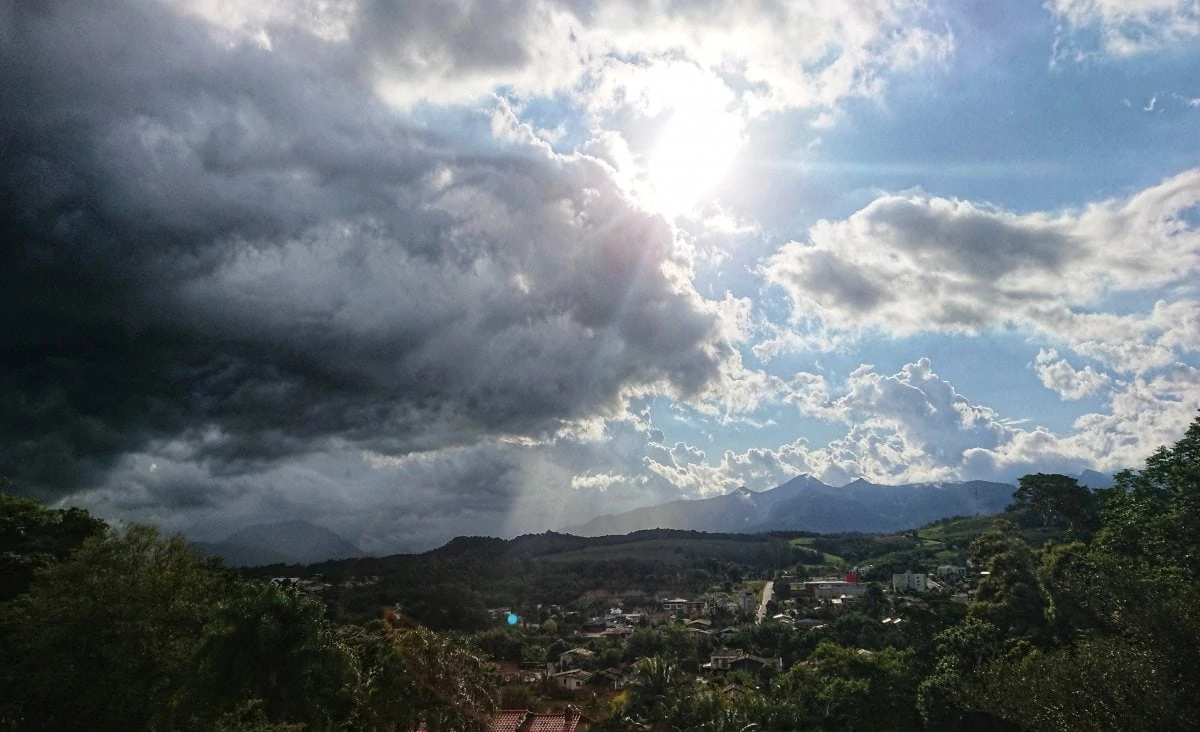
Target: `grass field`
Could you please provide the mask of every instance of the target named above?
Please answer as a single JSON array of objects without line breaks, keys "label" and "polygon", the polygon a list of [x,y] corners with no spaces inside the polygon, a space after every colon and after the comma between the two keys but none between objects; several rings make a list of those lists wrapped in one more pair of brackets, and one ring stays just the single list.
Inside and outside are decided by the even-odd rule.
[{"label": "grass field", "polygon": [[[833,566],[838,567],[847,565],[847,563],[842,557],[827,553],[822,552],[822,557],[821,564],[805,564],[805,568],[816,568],[826,566]],[[802,546],[811,548],[815,540],[815,537],[804,537],[790,540],[791,546]]]}]

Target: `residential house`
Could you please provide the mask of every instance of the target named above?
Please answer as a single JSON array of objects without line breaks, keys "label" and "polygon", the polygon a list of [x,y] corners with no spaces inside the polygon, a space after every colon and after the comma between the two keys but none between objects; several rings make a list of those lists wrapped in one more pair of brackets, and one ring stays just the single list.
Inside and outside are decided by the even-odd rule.
[{"label": "residential house", "polygon": [[710,656],[710,662],[701,668],[713,672],[722,672],[732,670],[745,670],[755,674],[766,668],[771,668],[777,671],[782,671],[782,658],[765,658],[746,653],[739,649],[722,648],[712,652]]},{"label": "residential house", "polygon": [[712,652],[710,656],[710,663],[706,666],[712,670],[728,670],[731,662],[745,655],[741,649],[720,648]]},{"label": "residential house", "polygon": [[594,658],[596,654],[589,649],[580,647],[566,651],[559,656],[558,670],[562,670],[576,668]]},{"label": "residential house", "polygon": [[593,675],[578,668],[553,674],[550,678],[557,688],[569,691],[577,691],[581,689],[589,682]]},{"label": "residential house", "polygon": [[542,670],[537,668],[524,668],[512,663],[503,662],[498,664],[500,675],[503,681],[507,683],[524,683],[535,684],[539,682],[543,676]]},{"label": "residential house", "polygon": [[592,682],[597,683],[607,689],[614,691],[618,691],[624,688],[628,679],[626,673],[617,667],[611,667],[594,675]]},{"label": "residential house", "polygon": [[686,615],[692,616],[704,613],[707,609],[707,602],[703,600],[690,600],[682,598],[669,599],[662,602],[663,610],[672,613],[682,612]]},{"label": "residential house", "polygon": [[729,663],[729,670],[738,670],[747,672],[756,675],[767,669],[770,669],[777,672],[782,671],[783,665],[782,658],[778,657],[773,658],[761,657],[750,654],[745,654]]},{"label": "residential house", "polygon": [[749,588],[742,588],[737,596],[737,603],[740,610],[743,614],[752,615],[756,613],[758,606],[757,594]]}]

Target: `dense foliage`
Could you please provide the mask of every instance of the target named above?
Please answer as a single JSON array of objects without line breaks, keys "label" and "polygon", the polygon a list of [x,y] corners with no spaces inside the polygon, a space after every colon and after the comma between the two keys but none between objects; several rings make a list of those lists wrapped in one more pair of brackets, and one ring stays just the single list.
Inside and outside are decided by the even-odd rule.
[{"label": "dense foliage", "polygon": [[[430,730],[485,730],[499,700],[492,667],[475,652],[421,628],[408,628],[392,617],[364,626],[331,627],[321,603],[272,584],[244,580],[212,563],[198,560],[180,539],[163,539],[153,528],[135,525],[124,530],[92,535],[58,561],[45,565],[27,591],[0,606],[0,728],[31,730],[212,730],[340,729],[410,729],[424,721]],[[44,515],[26,523],[58,529],[58,513],[38,508]],[[28,504],[6,499],[27,520],[34,511]]]}]

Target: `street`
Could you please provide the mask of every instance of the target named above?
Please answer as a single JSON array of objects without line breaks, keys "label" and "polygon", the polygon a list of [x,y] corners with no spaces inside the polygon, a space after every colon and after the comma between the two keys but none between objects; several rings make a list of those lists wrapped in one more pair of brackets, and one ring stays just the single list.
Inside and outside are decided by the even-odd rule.
[{"label": "street", "polygon": [[771,600],[773,593],[773,581],[768,581],[764,587],[761,602],[756,614],[756,622],[761,623],[765,616],[767,605]]}]

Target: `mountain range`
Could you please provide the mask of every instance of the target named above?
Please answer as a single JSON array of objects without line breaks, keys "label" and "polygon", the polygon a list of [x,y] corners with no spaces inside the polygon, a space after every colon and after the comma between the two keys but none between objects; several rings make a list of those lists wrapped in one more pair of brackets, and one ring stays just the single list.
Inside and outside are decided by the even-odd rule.
[{"label": "mountain range", "polygon": [[230,566],[259,566],[271,564],[313,564],[327,560],[357,557],[365,555],[361,550],[334,532],[302,520],[278,523],[253,525],[236,532],[220,542],[191,542],[190,547],[200,554],[219,557]]},{"label": "mountain range", "polygon": [[[1015,485],[984,481],[917,483],[884,486],[859,479],[838,488],[804,474],[775,488],[756,492],[743,487],[724,495],[695,500],[679,500],[613,515],[603,515],[562,531],[580,537],[598,537],[658,528],[717,533],[750,533],[778,530],[825,532],[889,533],[918,527],[945,517],[1000,513],[1011,501]],[[249,526],[218,542],[191,542],[191,547],[200,554],[219,557],[231,566],[260,566],[272,564],[312,564],[330,560],[365,556],[362,551],[336,533],[303,520]],[[1096,489],[1112,486],[1112,476],[1088,470],[1077,477],[1081,485]]]},{"label": "mountain range", "polygon": [[643,529],[666,528],[716,532],[752,532],[776,530],[799,530],[821,532],[889,532],[918,527],[935,520],[950,516],[1000,513],[1011,501],[1015,485],[984,481],[917,483],[898,485],[880,485],[860,479],[840,487],[833,487],[804,474],[772,489],[756,492],[743,487],[724,495],[698,500],[683,500],[637,509],[622,514],[601,516],[566,531],[582,536],[621,534]]}]

